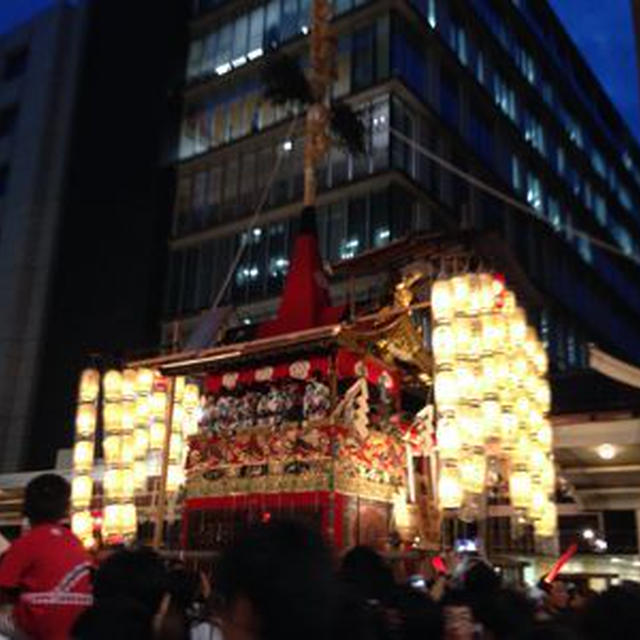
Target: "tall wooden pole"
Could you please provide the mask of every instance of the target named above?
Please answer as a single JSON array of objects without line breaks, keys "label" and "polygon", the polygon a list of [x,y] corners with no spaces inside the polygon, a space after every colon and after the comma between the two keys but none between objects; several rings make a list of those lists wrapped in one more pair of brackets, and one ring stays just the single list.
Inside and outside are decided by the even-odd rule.
[{"label": "tall wooden pole", "polygon": [[330,144],[329,130],[330,118],[330,88],[335,75],[335,59],[336,43],[331,22],[332,12],[329,0],[313,0],[311,22],[310,47],[311,75],[310,82],[313,101],[307,112],[304,163],[304,206],[315,206],[317,192],[316,169],[317,163],[328,151]]},{"label": "tall wooden pole", "polygon": [[167,386],[167,398],[165,410],[165,434],[162,452],[162,459],[158,503],[155,518],[153,542],[153,547],[156,551],[161,547],[163,538],[164,525],[167,497],[167,481],[170,453],[170,446],[172,430],[173,410],[175,395],[175,378],[169,376]]}]

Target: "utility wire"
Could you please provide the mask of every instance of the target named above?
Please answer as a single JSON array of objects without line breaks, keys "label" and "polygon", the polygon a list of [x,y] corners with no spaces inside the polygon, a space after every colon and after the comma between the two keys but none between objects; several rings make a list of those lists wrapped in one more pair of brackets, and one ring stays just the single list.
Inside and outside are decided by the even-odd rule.
[{"label": "utility wire", "polygon": [[[264,187],[260,198],[255,208],[252,216],[245,231],[241,236],[240,245],[231,264],[224,281],[217,294],[212,304],[211,308],[215,308],[219,306],[241,260],[245,250],[249,243],[250,236],[257,223],[278,173],[285,153],[278,153],[275,164]],[[293,117],[286,134],[285,141],[290,139],[299,118]]]},{"label": "utility wire", "polygon": [[[514,208],[534,217],[556,231],[558,229],[549,223],[545,216],[532,207],[514,198],[508,194],[490,185],[469,173],[462,170],[450,162],[420,144],[391,126],[388,131],[400,140],[438,165],[477,188],[508,204]],[[567,234],[588,239],[590,243],[608,252],[628,260],[640,267],[640,257],[626,253],[618,247],[573,227],[572,225],[565,225],[564,229]]]}]

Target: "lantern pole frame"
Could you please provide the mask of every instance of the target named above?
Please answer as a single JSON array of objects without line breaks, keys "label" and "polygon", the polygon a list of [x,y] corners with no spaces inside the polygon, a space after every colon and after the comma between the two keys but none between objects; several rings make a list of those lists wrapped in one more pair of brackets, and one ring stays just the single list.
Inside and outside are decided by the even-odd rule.
[{"label": "lantern pole frame", "polygon": [[167,379],[167,400],[165,410],[165,430],[162,454],[162,459],[158,500],[154,526],[154,532],[152,546],[153,550],[159,550],[162,544],[163,537],[167,498],[167,482],[170,452],[170,447],[172,431],[173,411],[175,396],[175,377],[169,376]]}]

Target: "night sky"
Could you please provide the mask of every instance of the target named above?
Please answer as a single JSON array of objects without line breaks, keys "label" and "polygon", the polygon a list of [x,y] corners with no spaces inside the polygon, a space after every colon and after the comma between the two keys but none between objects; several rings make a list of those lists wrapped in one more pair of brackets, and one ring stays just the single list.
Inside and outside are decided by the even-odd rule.
[{"label": "night sky", "polygon": [[[640,140],[640,102],[638,96],[637,75],[635,69],[635,56],[630,5],[631,0],[549,0],[567,27],[598,77],[638,139]],[[0,0],[0,32],[6,31],[43,7],[52,4],[54,0]]]}]

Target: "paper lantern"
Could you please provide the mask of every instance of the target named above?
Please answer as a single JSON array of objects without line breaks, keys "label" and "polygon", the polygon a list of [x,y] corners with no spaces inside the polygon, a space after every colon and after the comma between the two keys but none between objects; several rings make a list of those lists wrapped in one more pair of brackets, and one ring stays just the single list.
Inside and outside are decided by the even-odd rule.
[{"label": "paper lantern", "polygon": [[97,412],[94,404],[85,403],[78,406],[76,414],[76,433],[79,438],[92,438],[95,432],[97,417]]},{"label": "paper lantern", "polygon": [[451,284],[453,303],[454,309],[456,313],[461,313],[465,314],[469,311],[471,292],[471,279],[468,274],[455,276],[450,280]]},{"label": "paper lantern", "polygon": [[150,403],[148,397],[139,395],[136,399],[136,404],[135,408],[136,416],[136,425],[148,425],[150,418]]},{"label": "paper lantern", "polygon": [[522,421],[526,421],[530,415],[531,405],[529,399],[526,395],[521,393],[516,399],[514,407],[514,412],[518,419]]},{"label": "paper lantern", "polygon": [[126,504],[120,505],[119,520],[119,525],[121,536],[128,537],[134,536],[137,532],[137,515],[135,505],[131,502]]},{"label": "paper lantern", "polygon": [[152,370],[143,368],[137,370],[136,385],[136,393],[139,395],[149,395],[152,391],[155,374]]},{"label": "paper lantern", "polygon": [[178,462],[182,458],[183,450],[183,446],[182,435],[178,433],[172,433],[170,437],[169,459],[173,462]]},{"label": "paper lantern", "polygon": [[549,493],[554,493],[555,491],[556,478],[555,473],[555,467],[552,459],[548,455],[540,473],[539,482],[544,489]]},{"label": "paper lantern", "polygon": [[480,314],[482,305],[480,281],[477,274],[468,274],[467,277],[469,291],[466,313],[471,316],[477,316]]},{"label": "paper lantern", "polygon": [[116,370],[110,370],[105,375],[103,379],[104,397],[107,402],[116,402],[122,399],[122,389],[123,383],[122,374]]},{"label": "paper lantern", "polygon": [[456,393],[458,398],[463,399],[470,399],[479,396],[479,387],[482,382],[476,374],[472,365],[466,362],[458,362],[454,368],[456,379]]},{"label": "paper lantern", "polygon": [[103,528],[107,538],[121,539],[135,536],[137,532],[137,518],[135,506],[131,503],[117,504],[108,505],[104,510]]},{"label": "paper lantern", "polygon": [[549,501],[545,491],[540,485],[534,485],[532,488],[531,498],[528,512],[530,517],[535,520],[541,519],[543,517]]},{"label": "paper lantern", "polygon": [[547,453],[551,451],[553,442],[553,433],[551,425],[549,421],[544,418],[540,420],[535,433],[535,439],[541,448]]},{"label": "paper lantern", "polygon": [[182,425],[183,429],[183,437],[186,439],[193,435],[197,434],[198,430],[199,420],[199,414],[201,410],[199,406],[193,413],[186,415]]},{"label": "paper lantern", "polygon": [[154,420],[150,427],[149,434],[149,449],[160,450],[164,449],[166,427],[165,423],[159,420]]},{"label": "paper lantern", "polygon": [[484,425],[479,407],[465,404],[456,409],[456,418],[458,425],[461,439],[464,444],[472,446],[481,446],[484,442]]},{"label": "paper lantern", "polygon": [[76,475],[72,481],[72,492],[71,503],[74,509],[84,508],[88,508],[91,503],[93,488],[93,479],[88,475]]},{"label": "paper lantern", "polygon": [[136,491],[145,491],[147,487],[147,464],[146,460],[136,460],[133,466],[133,470],[135,487]]},{"label": "paper lantern", "polygon": [[87,510],[82,510],[71,515],[71,528],[73,533],[84,542],[84,541],[92,538],[93,528],[93,519],[90,512]]},{"label": "paper lantern", "polygon": [[501,390],[505,389],[509,386],[510,378],[510,371],[509,360],[507,356],[503,354],[496,354],[493,358],[495,373],[495,377],[496,387]]},{"label": "paper lantern", "polygon": [[111,466],[119,464],[121,453],[121,444],[122,440],[119,435],[111,435],[104,438],[102,446],[103,446],[103,454],[106,465]]},{"label": "paper lantern", "polygon": [[517,305],[515,295],[511,290],[505,289],[502,298],[502,311],[504,315],[508,317],[512,315],[516,311]]},{"label": "paper lantern", "polygon": [[122,376],[122,397],[126,400],[134,400],[136,396],[136,388],[138,373],[135,369],[124,369]]},{"label": "paper lantern", "polygon": [[456,318],[452,325],[456,353],[458,357],[471,357],[473,350],[473,329],[474,327],[472,318]]},{"label": "paper lantern", "polygon": [[511,472],[509,479],[509,485],[510,499],[512,506],[516,509],[525,509],[529,506],[531,498],[532,482],[531,475],[524,469],[517,468]]},{"label": "paper lantern", "polygon": [[484,490],[486,478],[486,457],[481,449],[475,451],[469,452],[462,456],[459,466],[460,470],[460,478],[463,489],[468,492],[476,494],[480,493]]},{"label": "paper lantern", "polygon": [[121,441],[120,462],[123,465],[130,467],[133,463],[135,455],[135,437],[133,433],[131,433],[122,437]]},{"label": "paper lantern", "polygon": [[182,433],[183,429],[183,424],[186,418],[186,414],[185,410],[181,404],[174,404],[172,420],[172,432]]},{"label": "paper lantern", "polygon": [[541,343],[538,343],[537,347],[532,359],[535,368],[538,375],[546,375],[548,368],[548,357],[546,351],[544,347]]},{"label": "paper lantern", "polygon": [[431,309],[434,320],[439,321],[446,321],[451,319],[453,315],[453,302],[451,285],[449,280],[439,279],[433,283],[431,291]]},{"label": "paper lantern", "polygon": [[529,468],[532,475],[537,478],[540,478],[546,467],[547,454],[536,444],[532,445],[529,460]]},{"label": "paper lantern", "polygon": [[517,306],[513,313],[508,316],[507,326],[508,328],[509,340],[518,347],[524,347],[526,337],[527,327],[526,316],[524,310]]},{"label": "paper lantern", "polygon": [[484,398],[481,404],[481,412],[483,423],[483,428],[485,439],[489,441],[495,440],[499,440],[501,436],[501,423],[502,419],[501,412],[501,408],[497,398]]},{"label": "paper lantern", "polygon": [[440,507],[444,509],[459,509],[462,503],[463,493],[458,470],[455,466],[447,465],[441,469],[438,484],[438,494]]},{"label": "paper lantern", "polygon": [[184,473],[181,465],[177,464],[169,464],[167,471],[167,491],[172,492],[177,491],[184,482]]},{"label": "paper lantern", "polygon": [[95,403],[99,395],[100,381],[100,375],[98,371],[94,369],[85,369],[81,374],[78,397],[81,403]]},{"label": "paper lantern", "polygon": [[501,414],[501,445],[503,450],[508,452],[513,450],[517,441],[518,421],[515,415],[511,411],[502,409]]},{"label": "paper lantern", "polygon": [[459,429],[455,420],[447,417],[439,420],[436,434],[437,438],[438,450],[441,458],[458,458],[461,448],[461,441]]},{"label": "paper lantern", "polygon": [[140,458],[145,457],[149,448],[149,426],[143,426],[141,427],[136,427],[134,434],[134,454],[135,458]]},{"label": "paper lantern", "polygon": [[113,434],[120,433],[122,429],[122,404],[113,402],[105,404],[103,413],[105,434]]},{"label": "paper lantern", "polygon": [[494,310],[495,306],[495,296],[493,284],[493,277],[487,273],[480,273],[477,278],[477,288],[479,292],[480,308],[480,313],[487,314]]},{"label": "paper lantern", "polygon": [[186,411],[193,411],[199,406],[200,396],[199,387],[195,384],[186,384],[184,392],[183,405]]},{"label": "paper lantern", "polygon": [[94,444],[93,442],[85,441],[77,441],[74,447],[73,458],[73,467],[75,472],[87,472],[91,469],[93,464]]},{"label": "paper lantern", "polygon": [[166,401],[167,403],[166,394],[162,391],[154,391],[151,397],[150,411],[152,418],[157,419],[164,420],[165,416],[166,408]]},{"label": "paper lantern", "polygon": [[432,345],[435,362],[438,365],[444,364],[449,365],[453,363],[455,355],[455,343],[453,330],[451,324],[439,324],[434,327],[432,338]]},{"label": "paper lantern", "polygon": [[122,403],[121,408],[121,431],[132,433],[136,423],[136,404],[134,400],[127,400]]},{"label": "paper lantern", "polygon": [[174,385],[174,399],[176,403],[182,403],[184,396],[186,384],[185,376],[179,376],[175,378]]},{"label": "paper lantern", "polygon": [[434,386],[435,392],[435,397],[439,410],[443,411],[455,405],[458,399],[457,384],[456,377],[452,371],[448,370],[443,370],[436,374]]},{"label": "paper lantern", "polygon": [[551,406],[551,391],[549,383],[546,379],[539,379],[536,386],[535,391],[534,400],[539,409],[543,413],[549,413]]},{"label": "paper lantern", "polygon": [[547,501],[545,508],[540,519],[535,523],[535,533],[541,537],[552,537],[556,534],[557,528],[557,508],[554,502]]}]

